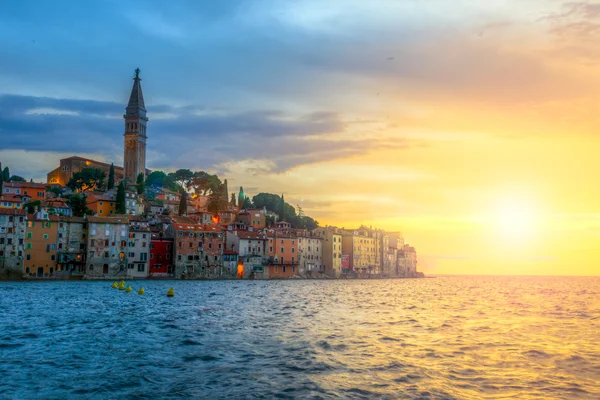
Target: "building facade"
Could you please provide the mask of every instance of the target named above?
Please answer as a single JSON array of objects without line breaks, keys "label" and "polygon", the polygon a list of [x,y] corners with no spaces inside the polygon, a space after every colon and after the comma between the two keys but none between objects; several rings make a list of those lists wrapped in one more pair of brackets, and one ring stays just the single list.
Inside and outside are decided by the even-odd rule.
[{"label": "building facade", "polygon": [[131,216],[129,219],[129,229],[127,251],[127,277],[132,278],[142,279],[147,277],[149,273],[149,261],[151,238],[151,234],[148,221],[140,217]]},{"label": "building facade", "polygon": [[335,227],[320,227],[313,230],[314,234],[323,239],[322,252],[323,262],[325,270],[325,274],[334,278],[338,278],[342,272],[341,268],[342,248],[342,239],[341,230]]},{"label": "building facade", "polygon": [[127,256],[129,229],[129,222],[127,216],[98,217],[92,216],[87,218],[88,223],[87,242],[87,248],[88,254],[86,268],[86,277],[90,278],[125,279],[127,275],[126,269],[127,263]]},{"label": "building facade", "polygon": [[31,276],[44,277],[53,275],[56,272],[58,227],[59,217],[53,216],[43,215],[39,214],[31,214],[27,216],[25,247],[24,275]]},{"label": "building facade", "polygon": [[62,271],[63,275],[70,276],[84,276],[86,272],[87,238],[87,234],[86,219],[79,217],[60,217],[58,224],[57,251],[57,268]]},{"label": "building facade", "polygon": [[26,226],[26,211],[17,209],[0,209],[0,276],[20,276],[24,273],[23,264],[25,244]]}]

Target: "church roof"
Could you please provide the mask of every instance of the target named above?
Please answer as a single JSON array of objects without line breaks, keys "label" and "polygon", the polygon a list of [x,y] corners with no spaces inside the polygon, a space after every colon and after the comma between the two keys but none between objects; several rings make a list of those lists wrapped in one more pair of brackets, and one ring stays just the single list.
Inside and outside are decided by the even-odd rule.
[{"label": "church roof", "polygon": [[142,78],[139,78],[139,69],[136,69],[136,75],[134,78],[134,82],[131,93],[129,101],[127,108],[140,108],[145,110],[145,106],[143,96],[142,90],[140,82]]}]

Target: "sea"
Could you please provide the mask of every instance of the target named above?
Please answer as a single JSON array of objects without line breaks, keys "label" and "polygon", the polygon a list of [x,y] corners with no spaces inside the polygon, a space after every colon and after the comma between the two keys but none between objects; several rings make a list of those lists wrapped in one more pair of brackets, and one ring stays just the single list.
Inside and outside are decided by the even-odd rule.
[{"label": "sea", "polygon": [[[0,282],[0,398],[5,399],[356,399],[600,399],[600,277],[520,277],[448,276],[425,279],[355,280],[201,281],[131,281],[132,293],[113,289],[109,281]],[[175,297],[165,296],[171,286]],[[146,291],[142,296],[136,293],[141,286]]]}]

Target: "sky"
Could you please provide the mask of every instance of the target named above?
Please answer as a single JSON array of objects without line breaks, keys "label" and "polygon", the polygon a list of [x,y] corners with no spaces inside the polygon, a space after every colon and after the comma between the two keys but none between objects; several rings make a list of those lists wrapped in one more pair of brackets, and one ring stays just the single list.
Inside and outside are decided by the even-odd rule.
[{"label": "sky", "polygon": [[138,1],[134,0],[60,1],[4,0],[0,17],[0,161],[16,174],[42,182],[64,157],[79,155],[121,165],[123,156],[124,109],[130,92],[135,68],[140,67],[148,118],[147,168],[168,171],[184,168],[213,172],[229,182],[230,190],[242,185],[246,193],[284,193],[286,201],[324,224],[350,228],[363,224],[401,233],[418,252],[418,269],[429,274],[600,275],[600,140],[600,2],[537,0],[438,1],[350,0]]}]

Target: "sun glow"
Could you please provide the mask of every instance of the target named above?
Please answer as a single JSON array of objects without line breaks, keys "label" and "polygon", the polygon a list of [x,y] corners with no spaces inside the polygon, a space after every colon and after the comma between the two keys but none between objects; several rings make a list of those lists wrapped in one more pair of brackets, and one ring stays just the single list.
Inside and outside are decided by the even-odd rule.
[{"label": "sun glow", "polygon": [[503,236],[507,238],[523,239],[531,237],[535,234],[537,221],[535,208],[526,202],[514,199],[503,203],[497,208],[494,214],[494,228]]}]

